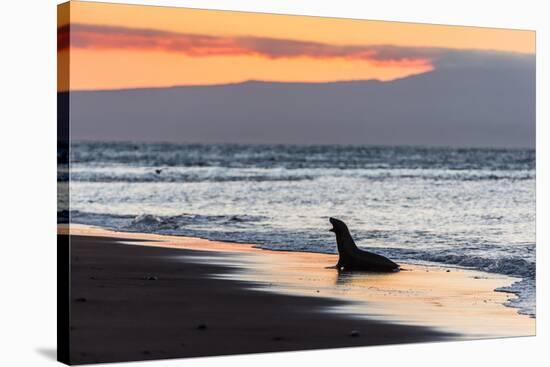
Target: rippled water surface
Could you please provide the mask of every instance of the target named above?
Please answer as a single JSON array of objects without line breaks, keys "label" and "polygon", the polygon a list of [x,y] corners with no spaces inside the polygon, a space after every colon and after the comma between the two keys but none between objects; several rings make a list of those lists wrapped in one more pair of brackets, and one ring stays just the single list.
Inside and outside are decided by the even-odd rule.
[{"label": "rippled water surface", "polygon": [[535,315],[535,150],[459,149],[396,147],[189,145],[111,143],[76,143],[71,149],[71,222],[97,225],[122,230],[198,236],[213,239],[251,243],[270,249],[335,253],[336,249],[328,220],[329,216],[338,217],[347,223],[358,244],[401,261],[437,263],[472,268],[515,276],[523,279],[507,290],[521,296],[511,304],[523,313]]}]

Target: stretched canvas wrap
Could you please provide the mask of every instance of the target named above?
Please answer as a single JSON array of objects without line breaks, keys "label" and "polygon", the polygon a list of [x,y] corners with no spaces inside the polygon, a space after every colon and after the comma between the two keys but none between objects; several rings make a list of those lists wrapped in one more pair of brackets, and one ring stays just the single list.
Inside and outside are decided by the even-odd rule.
[{"label": "stretched canvas wrap", "polygon": [[72,1],[58,6],[58,360],[76,364],[504,337],[535,335],[535,31],[266,14]]}]

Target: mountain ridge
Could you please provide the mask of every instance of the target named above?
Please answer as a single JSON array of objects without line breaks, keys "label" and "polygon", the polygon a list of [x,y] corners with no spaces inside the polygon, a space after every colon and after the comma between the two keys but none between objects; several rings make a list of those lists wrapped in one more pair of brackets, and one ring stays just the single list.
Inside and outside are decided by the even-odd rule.
[{"label": "mountain ridge", "polygon": [[361,80],[320,83],[296,83],[259,81],[253,80],[237,83],[212,86],[183,86],[94,91],[70,91],[71,131],[74,140],[119,140],[211,143],[215,142],[273,144],[342,144],[513,147],[535,147],[535,72],[531,65],[506,67],[480,64],[476,66],[441,69],[389,81]]}]

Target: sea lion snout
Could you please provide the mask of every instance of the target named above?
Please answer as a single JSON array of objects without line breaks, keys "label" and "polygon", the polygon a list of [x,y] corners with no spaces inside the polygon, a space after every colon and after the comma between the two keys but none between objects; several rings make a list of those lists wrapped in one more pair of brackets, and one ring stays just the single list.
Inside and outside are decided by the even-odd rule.
[{"label": "sea lion snout", "polygon": [[334,232],[340,231],[345,229],[346,227],[346,225],[342,221],[332,217],[331,218],[330,216],[329,221],[333,226],[329,231]]},{"label": "sea lion snout", "polygon": [[335,232],[336,228],[335,227],[335,219],[331,217],[329,218],[329,222],[334,226],[330,229],[328,230],[331,232]]}]

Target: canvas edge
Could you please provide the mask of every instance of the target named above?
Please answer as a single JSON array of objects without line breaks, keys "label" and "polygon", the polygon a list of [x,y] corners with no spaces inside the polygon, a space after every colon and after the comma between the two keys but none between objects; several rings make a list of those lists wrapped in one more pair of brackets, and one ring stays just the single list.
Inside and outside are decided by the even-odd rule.
[{"label": "canvas edge", "polygon": [[[69,150],[70,144],[69,123],[70,119],[69,102],[70,56],[68,46],[70,34],[69,30],[70,18],[70,1],[57,5],[57,50],[65,48],[65,52],[57,53],[57,168],[57,207],[58,225],[68,219],[69,207]],[[57,360],[65,364],[70,364],[70,237],[66,235],[61,235],[58,230],[57,237]]]}]

